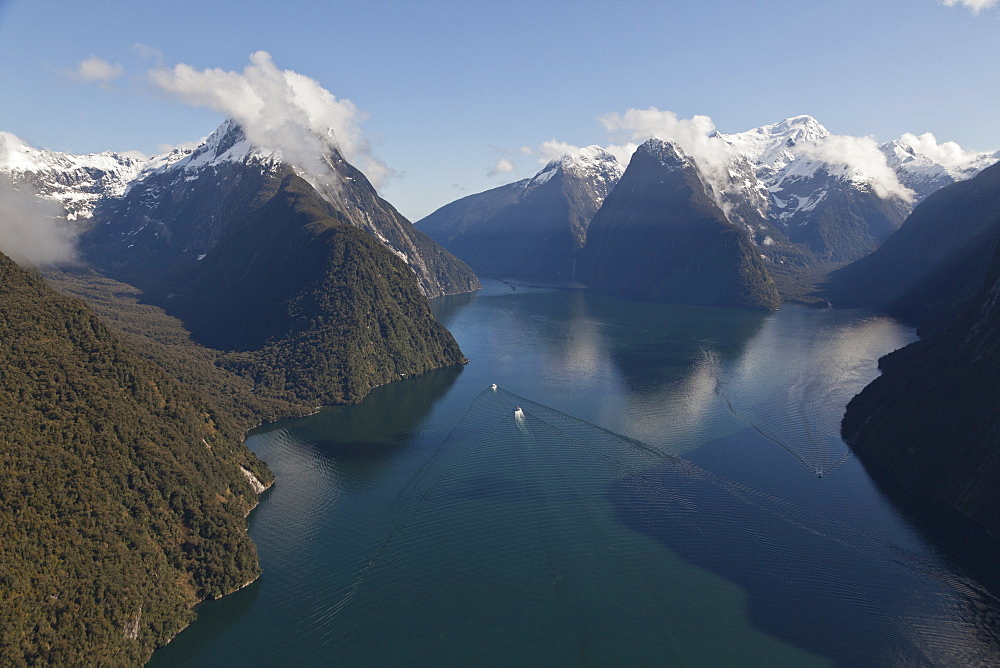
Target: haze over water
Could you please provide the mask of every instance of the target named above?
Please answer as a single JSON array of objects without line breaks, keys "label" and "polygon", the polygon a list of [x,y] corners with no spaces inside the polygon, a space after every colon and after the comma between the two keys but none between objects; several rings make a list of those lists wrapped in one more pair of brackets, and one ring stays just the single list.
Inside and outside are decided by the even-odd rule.
[{"label": "haze over water", "polygon": [[959,545],[947,531],[957,519],[913,521],[913,500],[880,491],[837,435],[846,402],[877,374],[876,358],[913,340],[912,331],[887,318],[852,312],[786,306],[774,313],[632,303],[589,294],[488,282],[480,294],[438,300],[434,307],[471,361],[464,368],[441,370],[376,389],[362,404],[263,427],[250,435],[247,444],[270,464],[278,479],[249,520],[265,572],[259,581],[232,596],[200,606],[198,621],[152,658],[152,665],[477,665],[738,665],[997,663],[1000,659],[998,587],[982,574],[997,555],[992,544]]}]

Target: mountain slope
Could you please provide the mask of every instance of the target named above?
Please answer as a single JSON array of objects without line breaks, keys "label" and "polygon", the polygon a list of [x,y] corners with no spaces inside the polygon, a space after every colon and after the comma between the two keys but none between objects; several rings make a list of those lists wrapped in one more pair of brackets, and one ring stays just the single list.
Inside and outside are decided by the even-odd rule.
[{"label": "mountain slope", "polygon": [[464,198],[440,208],[417,223],[418,227],[469,264],[478,272],[499,275],[521,275],[564,280],[572,279],[575,259],[586,242],[587,229],[593,216],[621,176],[622,169],[613,156],[594,145],[571,155],[552,161],[534,177]]},{"label": "mountain slope", "polygon": [[582,264],[584,280],[594,288],[658,301],[773,309],[780,305],[780,298],[756,247],[743,230],[731,224],[709,194],[696,166],[672,143],[651,139],[638,148],[620,181],[591,222]]},{"label": "mountain slope", "polygon": [[244,518],[270,474],[242,444],[240,429],[205,400],[123,346],[81,302],[57,295],[39,278],[0,255],[0,460],[3,472],[0,483],[0,664],[140,664],[194,618],[190,607],[201,598],[219,596],[239,588],[260,574],[255,548],[247,536]]},{"label": "mountain slope", "polygon": [[994,536],[1000,537],[1000,487],[995,483],[1000,475],[1000,354],[1000,246],[995,248],[986,280],[958,318],[934,337],[916,342],[879,360],[883,373],[850,402],[842,425],[843,434],[863,461],[885,471],[904,487],[951,505],[984,525]]},{"label": "mountain slope", "polygon": [[983,171],[974,178],[948,186],[931,195],[915,209],[900,229],[872,254],[834,273],[825,289],[835,306],[863,306],[886,311],[911,322],[922,324],[940,317],[971,296],[984,279],[992,260],[992,250],[1000,239],[1000,163]]},{"label": "mountain slope", "polygon": [[369,234],[327,214],[327,205],[307,182],[293,175],[287,175],[275,194],[216,245],[202,261],[176,269],[162,286],[150,292],[147,297],[181,319],[197,341],[216,349],[243,352],[229,356],[228,366],[256,380],[259,389],[296,402],[309,401],[316,405],[358,401],[374,386],[434,368],[461,363],[464,359],[452,336],[434,318],[410,268]]}]

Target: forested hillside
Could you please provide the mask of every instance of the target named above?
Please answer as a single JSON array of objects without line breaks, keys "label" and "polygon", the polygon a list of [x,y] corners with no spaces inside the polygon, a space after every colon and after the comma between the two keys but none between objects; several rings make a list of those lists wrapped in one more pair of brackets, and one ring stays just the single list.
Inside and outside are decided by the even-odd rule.
[{"label": "forested hillside", "polygon": [[221,596],[250,582],[260,573],[255,548],[247,535],[244,517],[256,502],[256,493],[271,482],[271,473],[242,444],[242,427],[195,392],[181,385],[157,366],[132,353],[82,302],[56,294],[37,276],[0,257],[0,472],[0,664],[106,665],[144,662],[155,647],[168,641],[194,617],[191,606],[200,599]]}]

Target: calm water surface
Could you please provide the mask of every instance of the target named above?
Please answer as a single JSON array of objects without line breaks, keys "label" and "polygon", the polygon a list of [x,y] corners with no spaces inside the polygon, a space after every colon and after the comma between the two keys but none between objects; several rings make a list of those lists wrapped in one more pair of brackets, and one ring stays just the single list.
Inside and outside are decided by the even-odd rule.
[{"label": "calm water surface", "polygon": [[877,374],[876,358],[913,340],[912,331],[885,317],[788,306],[773,314],[695,307],[635,304],[578,292],[489,283],[480,294],[437,300],[437,316],[454,333],[471,363],[378,388],[361,404],[256,429],[247,444],[270,464],[278,480],[249,519],[265,573],[259,581],[232,596],[199,607],[199,620],[153,658],[152,665],[920,665],[1000,663],[1000,627],[995,544],[968,540],[957,518],[874,484],[837,434],[846,401]]}]

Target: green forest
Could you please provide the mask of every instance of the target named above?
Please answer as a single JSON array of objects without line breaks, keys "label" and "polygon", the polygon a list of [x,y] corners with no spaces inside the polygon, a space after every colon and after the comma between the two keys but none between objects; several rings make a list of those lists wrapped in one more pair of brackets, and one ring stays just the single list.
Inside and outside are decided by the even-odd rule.
[{"label": "green forest", "polygon": [[0,255],[0,531],[0,665],[59,664],[138,664],[192,621],[192,605],[201,599],[225,595],[259,576],[256,549],[246,533],[244,517],[257,501],[246,470],[267,486],[273,481],[269,470],[241,443],[245,425],[131,350],[79,300],[56,294],[41,278]]}]

